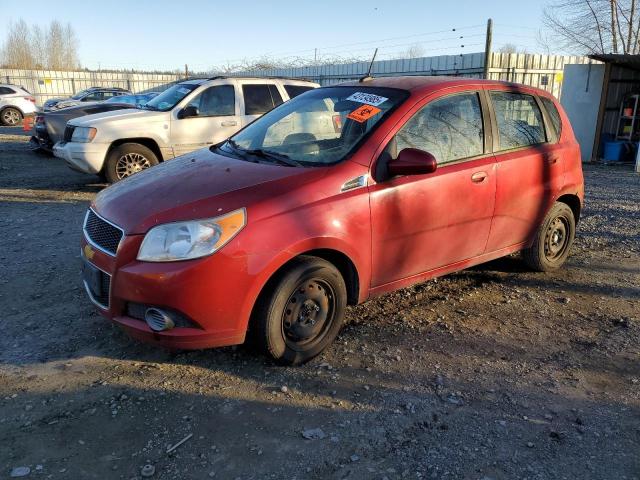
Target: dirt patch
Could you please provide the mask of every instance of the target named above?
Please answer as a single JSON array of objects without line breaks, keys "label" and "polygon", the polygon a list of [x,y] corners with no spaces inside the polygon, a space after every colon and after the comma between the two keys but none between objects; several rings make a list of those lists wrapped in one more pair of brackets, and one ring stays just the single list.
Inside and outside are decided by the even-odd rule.
[{"label": "dirt patch", "polygon": [[[152,478],[173,479],[390,479],[575,479],[640,479],[640,177],[625,169],[586,167],[587,204],[568,266],[554,275],[527,272],[514,256],[403,290],[348,310],[348,324],[334,345],[322,356],[300,368],[281,368],[244,347],[175,354],[137,343],[97,315],[87,299],[79,281],[81,223],[88,203],[103,186],[96,177],[75,173],[57,159],[29,152],[27,137],[0,135],[0,299],[3,333],[0,337],[0,478],[7,478],[14,467],[29,467],[29,478],[76,479],[133,479],[154,471]],[[167,449],[187,437],[185,442],[167,454]]]}]

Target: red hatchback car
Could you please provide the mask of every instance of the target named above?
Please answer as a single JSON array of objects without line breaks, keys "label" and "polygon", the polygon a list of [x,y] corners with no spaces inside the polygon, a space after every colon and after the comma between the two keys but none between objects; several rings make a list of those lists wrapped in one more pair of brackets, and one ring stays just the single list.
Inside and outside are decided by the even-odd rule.
[{"label": "red hatchback car", "polygon": [[248,331],[267,353],[283,363],[298,364],[318,355],[339,333],[346,304],[358,304],[377,295],[522,250],[526,261],[534,270],[547,271],[561,267],[568,255],[583,202],[583,179],[579,149],[568,120],[558,102],[546,92],[521,85],[471,79],[436,77],[397,77],[366,80],[311,90],[272,110],[224,142],[140,173],[101,192],[89,209],[84,222],[83,279],[90,298],[104,314],[137,338],[171,348],[192,349],[241,344]]}]

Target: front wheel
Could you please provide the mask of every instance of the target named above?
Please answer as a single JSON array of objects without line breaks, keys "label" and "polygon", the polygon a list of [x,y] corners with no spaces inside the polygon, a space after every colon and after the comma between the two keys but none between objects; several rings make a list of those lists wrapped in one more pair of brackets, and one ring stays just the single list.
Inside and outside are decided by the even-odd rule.
[{"label": "front wheel", "polygon": [[336,337],[342,325],[347,296],[346,284],[341,274],[334,265],[320,258],[308,256],[302,256],[292,261],[266,288],[258,302],[253,318],[254,338],[267,354],[282,364],[297,365],[306,362],[321,353]]},{"label": "front wheel", "polygon": [[104,170],[104,175],[111,184],[119,181],[134,174],[158,164],[158,159],[154,153],[150,149],[143,145],[135,143],[125,143],[112,149],[108,156]]},{"label": "front wheel", "polygon": [[23,120],[23,116],[21,112],[14,108],[10,107],[4,109],[1,114],[0,117],[2,124],[6,126],[16,126],[20,124]]},{"label": "front wheel", "polygon": [[574,214],[570,207],[563,203],[557,202],[553,206],[536,232],[534,241],[531,247],[523,251],[523,257],[526,264],[534,270],[544,272],[556,270],[564,264],[568,256],[570,248],[574,240],[576,227]]}]

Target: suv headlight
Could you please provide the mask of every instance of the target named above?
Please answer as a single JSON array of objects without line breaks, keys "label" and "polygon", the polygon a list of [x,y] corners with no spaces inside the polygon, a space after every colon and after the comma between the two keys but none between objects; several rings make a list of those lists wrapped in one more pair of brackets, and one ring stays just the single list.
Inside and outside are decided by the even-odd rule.
[{"label": "suv headlight", "polygon": [[85,143],[91,142],[94,138],[97,132],[97,129],[92,127],[76,127],[73,132],[71,140],[72,142]]},{"label": "suv headlight", "polygon": [[246,224],[246,212],[243,208],[216,218],[172,223],[157,226],[153,228],[146,234],[136,258],[141,261],[156,262],[166,262],[193,259],[213,254],[237,235]]}]

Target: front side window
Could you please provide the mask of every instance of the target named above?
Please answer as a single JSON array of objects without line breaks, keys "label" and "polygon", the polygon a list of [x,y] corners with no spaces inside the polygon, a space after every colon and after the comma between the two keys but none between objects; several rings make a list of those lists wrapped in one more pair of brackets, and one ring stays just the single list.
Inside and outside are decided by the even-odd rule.
[{"label": "front side window", "polygon": [[406,148],[414,148],[431,153],[436,159],[438,163],[442,164],[483,154],[484,150],[484,133],[481,108],[478,94],[474,92],[454,95],[432,101],[415,114],[402,128],[396,135],[397,153]]},{"label": "front side window", "polygon": [[250,115],[263,114],[270,110],[282,102],[282,98],[273,84],[273,88],[279,96],[275,99],[273,98],[271,89],[272,85],[266,84],[244,84],[242,87],[245,106],[245,114]]},{"label": "front side window", "polygon": [[314,89],[281,105],[259,118],[219,147],[222,154],[253,161],[290,164],[297,166],[317,166],[334,164],[346,159],[357,147],[383,120],[393,110],[408,97],[408,92],[400,89],[356,86]]},{"label": "front side window", "polygon": [[83,102],[94,101],[101,101],[103,98],[104,93],[102,92],[93,92],[95,93],[91,93],[83,98],[82,99]]},{"label": "front side window", "polygon": [[535,98],[531,95],[519,93],[492,91],[490,95],[497,121],[499,137],[499,150],[506,150],[544,143],[546,139],[542,115]]},{"label": "front side window", "polygon": [[189,106],[195,106],[198,110],[198,116],[202,117],[215,116],[224,116],[235,115],[235,93],[233,85],[219,85],[210,87],[199,94],[189,102]]}]

